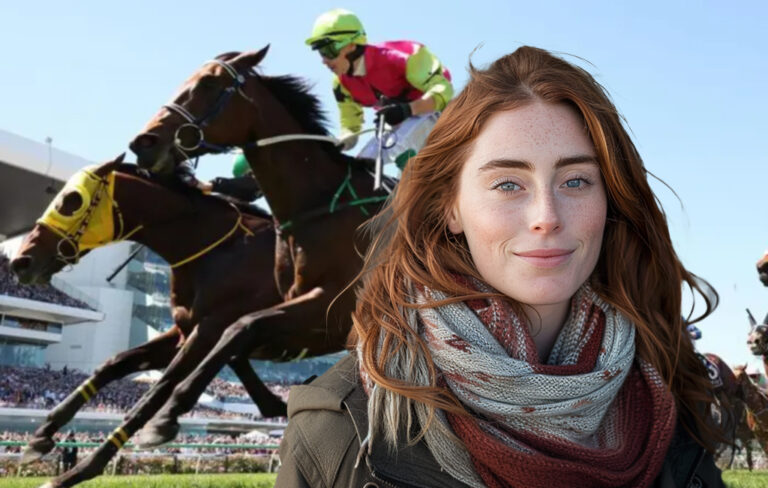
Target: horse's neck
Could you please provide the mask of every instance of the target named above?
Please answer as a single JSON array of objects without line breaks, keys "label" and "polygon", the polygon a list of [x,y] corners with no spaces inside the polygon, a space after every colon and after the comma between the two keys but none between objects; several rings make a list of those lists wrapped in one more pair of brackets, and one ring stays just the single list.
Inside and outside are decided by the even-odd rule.
[{"label": "horse's neck", "polygon": [[[246,156],[263,191],[273,214],[280,221],[291,220],[302,214],[330,204],[334,194],[346,177],[348,167],[343,162],[335,160],[323,145],[330,143],[311,141],[289,141],[262,147],[248,147],[245,151]],[[293,116],[264,88],[258,95],[263,114],[268,114],[269,119],[258,122],[255,131],[259,139],[280,135],[306,133]]]},{"label": "horse's neck", "polygon": [[201,204],[195,206],[189,198],[155,184],[149,183],[138,178],[121,175],[116,179],[115,198],[123,217],[125,234],[142,225],[141,230],[132,235],[129,239],[146,246],[172,265],[200,251],[228,232],[235,222],[236,215],[228,216],[226,209],[222,204],[220,212]]}]

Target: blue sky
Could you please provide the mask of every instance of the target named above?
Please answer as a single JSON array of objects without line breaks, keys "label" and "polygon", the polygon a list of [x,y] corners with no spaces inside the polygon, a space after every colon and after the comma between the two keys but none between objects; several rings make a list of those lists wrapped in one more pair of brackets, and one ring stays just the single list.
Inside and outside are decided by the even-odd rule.
[{"label": "blue sky", "polygon": [[[408,38],[426,43],[452,71],[457,88],[464,86],[470,52],[481,44],[472,61],[480,66],[525,44],[578,56],[567,58],[585,67],[608,89],[627,121],[648,169],[672,187],[680,199],[660,183],[653,184],[668,216],[676,248],[687,268],[711,282],[721,295],[721,306],[702,326],[701,350],[718,353],[731,363],[752,360],[745,346],[747,323],[744,309],[749,306],[760,319],[768,310],[768,291],[758,282],[754,264],[768,246],[768,221],[765,204],[767,119],[766,82],[768,78],[768,3],[755,1],[537,2],[489,1],[455,2],[463,7],[447,7],[450,2],[355,2],[337,3],[318,1],[168,1],[92,2],[6,2],[2,10],[0,128],[40,141],[52,136],[54,146],[99,162],[127,149],[127,143],[187,76],[205,61],[224,51],[255,49],[272,44],[262,69],[268,74],[298,74],[309,80],[329,111],[335,129],[337,118],[330,90],[330,75],[304,43],[315,17],[329,8],[344,7],[355,11],[364,22],[370,42]],[[229,172],[230,157],[214,157],[201,161],[200,176],[208,178]]]}]

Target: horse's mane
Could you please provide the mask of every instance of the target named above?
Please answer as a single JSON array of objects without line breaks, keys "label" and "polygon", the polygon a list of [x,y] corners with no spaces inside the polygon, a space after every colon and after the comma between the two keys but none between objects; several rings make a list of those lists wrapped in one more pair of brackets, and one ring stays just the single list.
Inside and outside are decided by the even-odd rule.
[{"label": "horse's mane", "polygon": [[[264,83],[267,88],[278,100],[292,114],[307,133],[326,136],[331,134],[327,127],[328,121],[327,114],[323,109],[319,98],[311,92],[311,88],[305,80],[299,77],[291,75],[283,75],[279,76],[260,76],[260,80]],[[324,143],[323,147],[336,159],[346,163],[355,162],[356,159],[341,152],[340,148],[331,144]]]},{"label": "horse's mane", "polygon": [[[299,124],[308,134],[328,136],[330,133],[327,127],[329,123],[327,113],[323,110],[321,100],[312,93],[310,84],[304,79],[298,76],[292,75],[266,76],[252,70],[251,75],[256,76],[275,97],[296,119]],[[346,163],[352,162],[356,159],[343,153],[339,148],[331,144],[323,144],[324,148],[336,159]],[[242,53],[239,52],[228,52],[219,55],[215,59],[227,61]]]},{"label": "horse's mane", "polygon": [[149,172],[140,169],[137,165],[129,163],[122,163],[114,170],[158,185],[171,191],[182,195],[193,200],[212,200],[226,202],[235,206],[244,213],[258,217],[268,219],[272,219],[272,215],[265,210],[257,206],[246,203],[227,196],[218,194],[212,195],[205,194],[198,189],[187,184],[174,175],[166,176],[159,176]]},{"label": "horse's mane", "polygon": [[302,78],[291,75],[282,75],[280,76],[260,76],[260,80],[264,83],[266,87],[295,118],[304,130],[311,134],[322,135],[330,135],[328,128],[328,118],[326,113],[322,108],[319,98],[311,92],[308,83]]}]

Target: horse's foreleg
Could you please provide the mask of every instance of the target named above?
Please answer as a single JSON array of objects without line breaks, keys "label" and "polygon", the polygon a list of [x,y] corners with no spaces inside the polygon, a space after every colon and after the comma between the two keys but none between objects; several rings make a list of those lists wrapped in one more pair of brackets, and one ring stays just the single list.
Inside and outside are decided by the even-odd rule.
[{"label": "horse's foreleg", "polygon": [[[223,366],[236,357],[242,356],[247,357],[253,343],[253,337],[262,325],[269,327],[273,324],[268,318],[279,315],[279,324],[293,320],[306,320],[317,315],[302,315],[300,311],[302,307],[316,300],[324,292],[319,287],[310,292],[294,299],[271,308],[248,314],[240,318],[225,331],[217,344],[200,365],[177,387],[172,396],[163,408],[142,431],[138,442],[143,447],[153,447],[167,442],[173,438],[178,431],[178,417],[192,408],[201,394]],[[279,332],[280,328],[275,328],[274,332]],[[297,316],[288,314],[293,311]],[[323,308],[328,304],[323,303]]]},{"label": "horse's foreleg", "polygon": [[36,430],[33,437],[28,444],[22,456],[21,463],[24,464],[35,461],[52,450],[56,446],[52,436],[73,418],[79,409],[91,399],[102,388],[112,382],[135,372],[164,368],[171,360],[175,352],[175,346],[178,341],[178,330],[174,328],[148,342],[137,347],[120,353],[109,359],[96,369],[92,375],[48,414],[45,423]]},{"label": "horse's foreleg", "polygon": [[248,343],[247,336],[251,323],[283,313],[274,309],[266,309],[240,318],[226,329],[216,345],[205,358],[187,378],[177,386],[172,395],[165,405],[139,435],[137,442],[142,448],[153,447],[166,443],[175,437],[179,430],[178,417],[193,408],[199,397],[223,366],[236,357],[242,354],[247,356]]},{"label": "horse's foreleg", "polygon": [[281,398],[271,392],[256,374],[251,365],[247,355],[240,355],[228,364],[233,368],[251,398],[258,408],[263,417],[287,416],[287,407]]},{"label": "horse's foreleg", "polygon": [[111,433],[105,442],[72,469],[46,484],[46,488],[54,488],[69,487],[99,475],[113,456],[117,453],[133,434],[141,428],[157,411],[165,402],[177,384],[197,366],[219,337],[221,328],[218,323],[204,321],[196,327],[176,354],[160,379],[143,397],[141,401],[128,413],[120,426]]}]

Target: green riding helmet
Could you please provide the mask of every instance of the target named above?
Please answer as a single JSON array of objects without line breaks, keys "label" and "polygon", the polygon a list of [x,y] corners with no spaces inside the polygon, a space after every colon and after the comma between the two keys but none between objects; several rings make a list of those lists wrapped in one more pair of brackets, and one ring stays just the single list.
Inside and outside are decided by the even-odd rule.
[{"label": "green riding helmet", "polygon": [[246,175],[251,172],[251,168],[244,154],[241,153],[236,155],[233,164],[232,172],[234,177],[241,177]]},{"label": "green riding helmet", "polygon": [[343,9],[334,9],[319,16],[314,23],[311,36],[304,42],[328,58],[335,52],[338,56],[338,51],[349,44],[366,44],[367,40],[363,26],[358,17],[350,11]]}]

